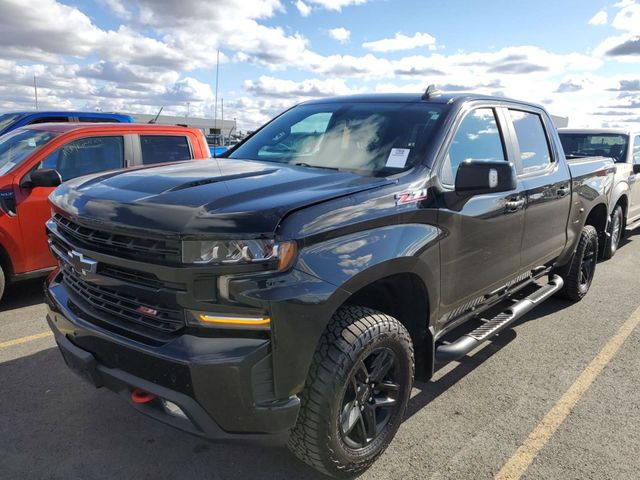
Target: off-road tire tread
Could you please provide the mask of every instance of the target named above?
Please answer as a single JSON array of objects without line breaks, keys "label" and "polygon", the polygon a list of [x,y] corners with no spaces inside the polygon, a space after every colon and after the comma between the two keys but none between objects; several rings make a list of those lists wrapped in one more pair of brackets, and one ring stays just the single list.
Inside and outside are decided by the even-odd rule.
[{"label": "off-road tire tread", "polygon": [[[559,269],[558,274],[564,279],[564,285],[558,294],[561,297],[576,302],[580,300],[585,296],[587,292],[582,292],[579,287],[580,283],[580,270],[583,255],[588,244],[593,239],[596,243],[596,252],[598,252],[598,234],[596,228],[590,225],[587,225],[583,227],[577,247],[570,261],[563,267]],[[594,269],[597,267],[594,264]]]},{"label": "off-road tire tread", "polygon": [[290,435],[288,444],[289,448],[299,459],[323,473],[333,477],[353,476],[367,469],[386,450],[386,445],[373,457],[364,462],[349,466],[341,465],[329,446],[328,438],[320,438],[320,432],[329,430],[320,428],[323,422],[328,427],[331,420],[320,413],[322,402],[336,391],[336,373],[341,367],[343,357],[348,356],[354,362],[357,354],[377,335],[383,332],[393,334],[408,346],[411,352],[411,367],[410,378],[413,379],[415,368],[412,341],[405,327],[393,317],[369,308],[354,306],[347,306],[339,309],[334,315],[322,336],[316,349],[301,398],[301,406],[297,422]]}]

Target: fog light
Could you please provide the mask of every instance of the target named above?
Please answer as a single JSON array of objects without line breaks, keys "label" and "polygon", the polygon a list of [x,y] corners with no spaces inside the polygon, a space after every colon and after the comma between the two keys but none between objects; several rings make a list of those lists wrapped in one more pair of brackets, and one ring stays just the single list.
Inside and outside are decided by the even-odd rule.
[{"label": "fog light", "polygon": [[187,419],[187,417],[183,410],[176,404],[170,401],[162,399],[162,403],[165,410],[169,415],[180,418]]}]

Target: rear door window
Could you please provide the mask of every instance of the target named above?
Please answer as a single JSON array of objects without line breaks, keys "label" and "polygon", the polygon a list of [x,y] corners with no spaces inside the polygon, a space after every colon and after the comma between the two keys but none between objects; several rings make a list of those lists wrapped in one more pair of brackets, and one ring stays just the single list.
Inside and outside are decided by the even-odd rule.
[{"label": "rear door window", "polygon": [[142,155],[142,160],[144,165],[172,162],[192,159],[191,151],[187,137],[178,135],[173,136],[165,135],[140,135]]},{"label": "rear door window", "polygon": [[124,167],[124,138],[120,136],[105,136],[103,137],[92,137],[75,140],[58,149],[51,154],[42,162],[41,167],[55,169],[60,173],[63,182],[80,176]]},{"label": "rear door window", "polygon": [[33,120],[28,122],[28,124],[32,124],[53,123],[65,123],[69,122],[69,118],[65,116],[52,116],[48,117],[45,117],[37,118]]},{"label": "rear door window", "polygon": [[552,160],[550,152],[549,145],[541,116],[535,113],[516,110],[508,110],[513,123],[519,147],[520,153],[521,161],[518,167],[520,173],[526,174],[546,169],[550,164]]},{"label": "rear door window", "polygon": [[478,108],[467,114],[460,124],[451,144],[443,165],[441,177],[443,184],[453,185],[459,165],[466,160],[506,160],[502,138],[493,108]]},{"label": "rear door window", "polygon": [[636,164],[640,164],[640,135],[636,135],[633,148],[633,163]]}]

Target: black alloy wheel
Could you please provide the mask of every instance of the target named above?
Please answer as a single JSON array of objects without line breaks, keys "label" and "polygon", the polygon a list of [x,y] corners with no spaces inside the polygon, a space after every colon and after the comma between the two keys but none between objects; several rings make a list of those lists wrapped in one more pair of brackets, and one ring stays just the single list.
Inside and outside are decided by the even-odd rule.
[{"label": "black alloy wheel", "polygon": [[585,248],[580,267],[580,275],[579,280],[580,286],[586,290],[588,290],[594,276],[595,270],[595,265],[597,261],[597,242],[588,242]]},{"label": "black alloy wheel", "polygon": [[355,450],[364,448],[374,441],[384,429],[391,418],[396,415],[400,405],[398,399],[400,375],[395,354],[391,349],[383,347],[370,352],[368,356],[356,365],[350,376],[348,386],[343,399],[340,420],[340,431],[342,439],[347,447]]}]

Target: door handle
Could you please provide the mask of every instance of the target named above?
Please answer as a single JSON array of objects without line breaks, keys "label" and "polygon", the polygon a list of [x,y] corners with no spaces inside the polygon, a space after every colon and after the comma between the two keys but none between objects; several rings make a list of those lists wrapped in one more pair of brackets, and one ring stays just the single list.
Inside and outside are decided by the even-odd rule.
[{"label": "door handle", "polygon": [[522,199],[512,200],[508,200],[505,205],[508,212],[514,212],[524,207],[525,202],[525,198],[520,198]]},{"label": "door handle", "polygon": [[562,187],[557,190],[556,193],[558,197],[562,198],[566,196],[570,193],[570,191],[569,187]]}]

